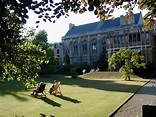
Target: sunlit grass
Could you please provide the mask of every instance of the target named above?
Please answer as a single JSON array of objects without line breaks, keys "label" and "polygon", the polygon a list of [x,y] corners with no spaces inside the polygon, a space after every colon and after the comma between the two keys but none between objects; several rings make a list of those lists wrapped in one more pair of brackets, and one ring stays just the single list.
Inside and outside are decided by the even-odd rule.
[{"label": "sunlit grass", "polygon": [[[0,116],[5,117],[13,117],[15,116],[20,117],[24,115],[24,117],[40,117],[40,114],[44,115],[44,114],[48,117],[52,116],[59,117],[107,117],[124,102],[135,92],[143,85],[148,81],[140,78],[135,78],[131,81],[125,81],[119,78],[115,78],[111,79],[111,78],[106,79],[101,77],[102,73],[99,73],[94,76],[96,78],[90,77],[92,78],[87,77],[88,74],[81,76],[80,75],[77,79],[73,79],[68,76],[54,76],[40,77],[37,81],[42,81],[46,83],[46,90],[47,92],[52,83],[54,79],[61,81],[61,91],[63,95],[62,97],[47,94],[47,98],[37,98],[31,95],[32,89],[25,90],[24,86],[20,82],[12,81],[8,82],[3,87],[0,83]],[[104,77],[104,72],[103,75]]]}]

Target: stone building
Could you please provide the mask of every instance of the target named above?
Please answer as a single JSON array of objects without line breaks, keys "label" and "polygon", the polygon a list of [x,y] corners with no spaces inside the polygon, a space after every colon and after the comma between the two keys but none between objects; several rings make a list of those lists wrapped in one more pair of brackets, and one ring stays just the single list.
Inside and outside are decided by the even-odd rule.
[{"label": "stone building", "polygon": [[49,44],[54,48],[54,56],[57,56],[59,59],[58,63],[56,64],[61,65],[62,65],[63,61],[63,53],[62,42],[58,42],[58,43]]},{"label": "stone building", "polygon": [[146,62],[153,62],[155,59],[155,38],[156,40],[155,32],[147,29],[143,31],[142,27],[144,24],[141,12],[140,12],[127,19],[123,16],[121,16],[115,19],[116,20],[110,19],[105,21],[101,21],[82,25],[76,26],[73,24],[69,24],[69,29],[68,31],[62,39],[63,53],[64,59],[64,63],[75,64],[83,63],[87,63],[93,67],[95,67],[96,63],[99,58],[99,56],[102,51],[103,47],[105,47],[107,51],[107,55],[109,59],[113,53],[113,52],[117,51],[121,48],[129,48],[140,51],[140,54],[144,56]]}]

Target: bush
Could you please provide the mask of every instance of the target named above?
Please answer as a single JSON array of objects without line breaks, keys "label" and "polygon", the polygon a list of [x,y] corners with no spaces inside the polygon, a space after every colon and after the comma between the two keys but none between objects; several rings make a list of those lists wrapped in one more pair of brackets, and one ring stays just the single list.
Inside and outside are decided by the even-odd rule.
[{"label": "bush", "polygon": [[75,65],[75,68],[78,75],[82,75],[84,73],[82,72],[84,68],[86,71],[86,73],[90,72],[91,68],[88,64],[84,63],[83,64]]},{"label": "bush", "polygon": [[146,78],[147,76],[149,79],[155,70],[154,64],[150,62],[146,64],[145,68],[141,67],[142,68],[135,68],[134,70],[134,74],[139,76],[142,77]]},{"label": "bush", "polygon": [[71,70],[71,78],[77,78],[77,74],[75,66],[74,68],[71,68],[70,72]]},{"label": "bush", "polygon": [[82,72],[84,68],[86,70],[86,74],[88,72],[90,72],[91,68],[88,64],[84,63],[82,64],[72,65],[68,64],[68,65],[61,66],[61,68],[55,71],[57,72],[54,73],[64,74],[69,75],[73,74],[74,70],[73,72],[74,69],[76,73],[78,75],[84,74]]}]

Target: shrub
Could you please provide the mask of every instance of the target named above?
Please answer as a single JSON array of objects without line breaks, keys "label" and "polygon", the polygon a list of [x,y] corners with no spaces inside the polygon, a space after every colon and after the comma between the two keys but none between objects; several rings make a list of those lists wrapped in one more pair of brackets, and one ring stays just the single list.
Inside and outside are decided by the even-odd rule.
[{"label": "shrub", "polygon": [[142,68],[135,68],[134,70],[134,74],[139,76],[142,77],[149,77],[150,78],[152,74],[153,76],[153,73],[155,70],[154,64],[150,62],[146,64],[145,68],[141,67]]},{"label": "shrub", "polygon": [[87,74],[91,69],[91,67],[86,63],[84,63],[82,64],[75,65],[76,71],[78,75],[80,75],[84,73],[82,72],[84,68],[85,69]]},{"label": "shrub", "polygon": [[71,73],[71,78],[77,78],[77,76],[76,67],[70,69]]}]

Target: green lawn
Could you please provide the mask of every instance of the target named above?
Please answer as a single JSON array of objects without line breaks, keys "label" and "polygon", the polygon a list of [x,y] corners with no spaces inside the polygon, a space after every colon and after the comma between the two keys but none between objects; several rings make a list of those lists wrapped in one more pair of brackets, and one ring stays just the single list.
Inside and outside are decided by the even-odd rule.
[{"label": "green lawn", "polygon": [[[111,78],[106,79],[101,77],[103,73],[98,73],[96,74],[91,74],[80,76],[76,79],[73,79],[67,76],[54,76],[40,77],[37,81],[42,81],[46,83],[46,92],[49,88],[54,79],[61,81],[61,89],[63,96],[56,96],[47,94],[47,98],[39,98],[29,95],[32,93],[32,89],[25,90],[24,86],[19,82],[15,81],[11,81],[7,82],[4,86],[0,83],[0,117],[16,117],[14,116],[20,117],[24,116],[25,117],[40,117],[40,114],[44,114],[48,117],[53,117],[51,116],[58,117],[107,117],[114,111],[131,96],[135,92],[143,85],[148,81],[140,78],[135,78],[131,81],[125,81],[119,78],[115,79],[115,78],[111,79]],[[87,77],[87,76],[91,75],[91,78]]]}]

